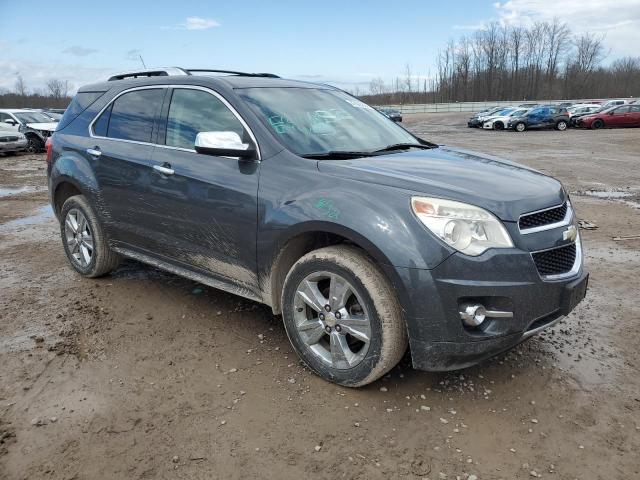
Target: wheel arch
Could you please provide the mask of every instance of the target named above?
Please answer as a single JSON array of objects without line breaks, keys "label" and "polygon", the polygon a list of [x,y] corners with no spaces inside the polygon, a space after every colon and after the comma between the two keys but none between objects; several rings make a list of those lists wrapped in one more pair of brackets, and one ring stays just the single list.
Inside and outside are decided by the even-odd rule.
[{"label": "wheel arch", "polygon": [[392,264],[387,256],[372,242],[358,233],[343,226],[328,222],[310,222],[298,226],[283,237],[271,255],[271,261],[265,269],[263,281],[261,280],[264,302],[271,306],[274,314],[281,314],[281,295],[286,276],[296,261],[309,252],[327,246],[343,244],[353,245],[363,251],[376,264],[393,286],[397,284],[397,279],[390,278],[389,269],[383,267]]}]

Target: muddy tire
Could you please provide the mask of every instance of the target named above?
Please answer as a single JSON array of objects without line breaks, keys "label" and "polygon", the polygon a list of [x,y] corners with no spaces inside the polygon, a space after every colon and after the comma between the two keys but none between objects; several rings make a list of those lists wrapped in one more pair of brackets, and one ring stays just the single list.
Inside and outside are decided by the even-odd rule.
[{"label": "muddy tire", "polygon": [[33,135],[29,135],[27,139],[27,144],[26,151],[29,153],[38,153],[44,150],[44,144],[40,139]]},{"label": "muddy tire", "polygon": [[594,129],[599,129],[604,127],[604,121],[600,120],[602,119],[597,119],[591,124],[591,128]]},{"label": "muddy tire", "polygon": [[109,247],[102,228],[93,210],[83,195],[76,195],[67,199],[62,206],[60,217],[60,227],[61,237],[67,258],[72,267],[83,276],[90,278],[100,277],[114,270],[119,264],[121,259],[119,255],[112,251]]},{"label": "muddy tire", "polygon": [[359,387],[375,381],[396,365],[407,350],[407,333],[400,306],[392,287],[384,275],[369,257],[357,247],[341,245],[323,248],[309,253],[295,263],[286,277],[282,294],[283,318],[286,331],[294,348],[306,365],[323,378],[331,382],[350,387]]}]

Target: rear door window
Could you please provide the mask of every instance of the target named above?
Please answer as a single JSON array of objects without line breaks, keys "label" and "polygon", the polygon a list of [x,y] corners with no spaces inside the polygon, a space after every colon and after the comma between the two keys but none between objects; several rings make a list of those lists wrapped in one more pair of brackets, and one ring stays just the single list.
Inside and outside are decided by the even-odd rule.
[{"label": "rear door window", "polygon": [[165,145],[193,150],[194,148],[196,135],[201,132],[212,132],[231,131],[237,133],[243,140],[245,132],[243,125],[234,114],[220,99],[208,92],[195,89],[176,88],[173,92],[169,109],[166,130]]},{"label": "rear door window", "polygon": [[65,111],[60,121],[57,129],[60,130],[64,128],[69,124],[105,93],[105,91],[97,91],[93,92],[78,92]]},{"label": "rear door window", "polygon": [[111,138],[151,143],[155,118],[163,99],[164,89],[143,89],[129,92],[122,95],[113,102],[107,128],[107,137]]}]

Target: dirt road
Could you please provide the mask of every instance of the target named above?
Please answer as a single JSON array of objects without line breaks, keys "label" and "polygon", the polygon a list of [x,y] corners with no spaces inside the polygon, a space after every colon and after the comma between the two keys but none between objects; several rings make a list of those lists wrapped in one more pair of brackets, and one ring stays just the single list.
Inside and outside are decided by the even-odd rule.
[{"label": "dirt road", "polygon": [[114,274],[100,280],[81,279],[66,265],[55,220],[46,204],[44,163],[41,156],[0,157],[0,479],[156,479],[336,478],[523,479],[630,479],[640,475],[640,303],[640,239],[614,241],[613,237],[640,235],[640,130],[508,133],[471,130],[463,126],[464,115],[407,117],[409,128],[430,140],[507,157],[557,176],[565,183],[580,217],[596,224],[599,229],[582,231],[591,281],[587,299],[558,326],[507,354],[465,371],[440,375],[412,370],[407,360],[383,379],[363,389],[347,389],[324,382],[302,367],[289,344],[280,320],[263,306],[130,261]]}]

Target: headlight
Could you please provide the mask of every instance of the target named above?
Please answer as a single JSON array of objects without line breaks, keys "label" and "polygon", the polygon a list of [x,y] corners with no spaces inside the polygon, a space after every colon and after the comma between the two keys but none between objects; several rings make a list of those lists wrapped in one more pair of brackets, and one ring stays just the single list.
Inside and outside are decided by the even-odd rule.
[{"label": "headlight", "polygon": [[453,248],[467,255],[474,256],[480,255],[489,248],[509,248],[513,247],[512,241],[504,226],[496,217],[486,210],[469,204],[436,198],[412,197],[411,203],[413,211],[420,221],[433,233],[439,238]]}]

